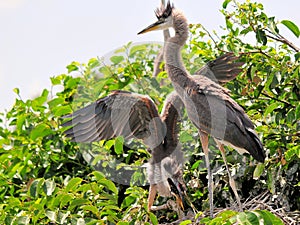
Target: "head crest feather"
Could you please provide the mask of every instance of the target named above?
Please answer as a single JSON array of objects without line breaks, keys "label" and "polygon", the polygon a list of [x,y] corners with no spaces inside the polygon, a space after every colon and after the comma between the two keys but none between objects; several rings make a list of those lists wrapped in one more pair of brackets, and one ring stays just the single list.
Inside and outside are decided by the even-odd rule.
[{"label": "head crest feather", "polygon": [[172,13],[172,11],[174,7],[174,5],[170,3],[170,2],[169,0],[165,9],[163,7],[159,8],[156,9],[155,12],[157,18],[159,19],[164,18],[168,18]]}]

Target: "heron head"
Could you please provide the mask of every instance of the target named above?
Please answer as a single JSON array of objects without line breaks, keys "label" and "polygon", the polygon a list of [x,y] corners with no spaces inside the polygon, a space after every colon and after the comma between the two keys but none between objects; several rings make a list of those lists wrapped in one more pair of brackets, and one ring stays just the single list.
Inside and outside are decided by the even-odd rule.
[{"label": "heron head", "polygon": [[157,30],[164,30],[169,28],[173,26],[173,23],[172,12],[174,8],[174,7],[169,1],[165,9],[160,8],[156,9],[155,13],[158,20],[141,31],[137,34],[142,34],[150,31]]}]

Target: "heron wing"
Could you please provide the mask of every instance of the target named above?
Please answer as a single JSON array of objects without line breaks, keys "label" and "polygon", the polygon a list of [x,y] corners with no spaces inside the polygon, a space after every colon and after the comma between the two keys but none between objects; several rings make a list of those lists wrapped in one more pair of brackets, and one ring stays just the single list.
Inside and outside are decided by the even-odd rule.
[{"label": "heron wing", "polygon": [[244,65],[244,62],[238,61],[236,61],[240,58],[232,53],[227,53],[223,55],[212,61],[209,61],[209,62],[194,74],[198,75],[202,75],[207,77],[216,82],[225,83],[229,82],[229,81],[234,79],[240,72],[242,72],[241,66]]},{"label": "heron wing", "polygon": [[[196,73],[192,78],[200,84],[206,84],[200,86],[204,86],[207,92],[217,92],[219,96],[228,95],[230,91],[218,85],[216,85],[212,82],[219,83],[224,83],[228,82],[236,77],[242,70],[240,67],[245,63],[243,62],[236,62],[240,58],[231,53],[227,53],[214,60],[209,62]],[[169,142],[178,143],[178,121],[182,113],[183,109],[183,103],[180,97],[175,93],[177,92],[172,92],[168,97],[165,102],[164,109],[162,112],[162,120],[165,121],[167,128],[166,140]],[[234,105],[240,109],[240,105]],[[205,78],[209,78],[211,82]]]},{"label": "heron wing", "polygon": [[64,117],[70,119],[61,125],[69,128],[64,133],[74,141],[79,142],[92,142],[102,140],[107,140],[118,136],[122,136],[126,139],[135,138],[144,140],[151,135],[151,132],[158,132],[163,129],[157,126],[161,125],[157,109],[152,100],[147,96],[124,91],[115,91],[103,98],[98,99],[97,101],[85,107],[80,109],[69,115]]},{"label": "heron wing", "polygon": [[190,118],[197,127],[206,133],[211,134],[214,138],[225,141],[233,146],[247,151],[255,158],[260,161],[264,160],[264,155],[262,145],[254,130],[254,125],[241,106],[236,103],[229,95],[226,89],[206,77],[202,76],[201,80],[198,80],[192,85],[194,88],[188,92],[188,98],[184,101],[190,101],[189,104],[185,104]]},{"label": "heron wing", "polygon": [[[206,131],[212,128],[211,122],[217,121],[216,128],[220,126],[226,122],[234,123],[243,133],[246,127],[253,129],[254,127],[251,121],[244,111],[242,107],[235,102],[230,96],[228,90],[224,88],[210,79],[200,75],[193,86],[195,87],[194,91],[190,91],[190,99],[194,102],[195,106],[198,110],[197,114],[204,115],[199,118],[202,121],[207,121],[204,125]],[[226,119],[226,121],[223,120]]]}]

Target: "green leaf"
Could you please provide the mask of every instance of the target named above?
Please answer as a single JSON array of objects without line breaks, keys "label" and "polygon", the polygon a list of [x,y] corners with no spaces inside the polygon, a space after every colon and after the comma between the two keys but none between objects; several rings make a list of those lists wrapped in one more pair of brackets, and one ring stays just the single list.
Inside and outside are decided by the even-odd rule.
[{"label": "green leaf", "polygon": [[30,217],[28,216],[18,216],[16,219],[15,224],[22,225],[30,224]]},{"label": "green leaf", "polygon": [[109,140],[105,142],[105,148],[108,150],[114,145],[115,141],[116,140]]},{"label": "green leaf", "polygon": [[179,225],[189,225],[194,223],[190,220],[184,220],[186,221],[182,221]]},{"label": "green leaf", "polygon": [[240,32],[241,35],[245,35],[250,32],[253,31],[252,27],[248,27],[244,29]]},{"label": "green leaf", "polygon": [[37,197],[39,194],[40,189],[44,182],[44,179],[37,179],[33,181],[30,186],[29,190],[30,196],[35,197]]},{"label": "green leaf", "polygon": [[45,124],[40,124],[38,125],[32,130],[30,134],[30,138],[34,141],[38,138],[41,138],[46,136],[52,133],[53,133],[53,132],[49,126]]},{"label": "green leaf", "polygon": [[79,70],[80,63],[78,62],[73,62],[65,68],[67,68],[68,69],[68,73],[72,73],[71,72]]},{"label": "green leaf", "polygon": [[114,150],[118,155],[123,153],[123,148],[124,138],[122,136],[118,136],[115,140],[114,145]]},{"label": "green leaf", "polygon": [[259,163],[258,166],[257,164],[253,173],[253,179],[256,180],[260,177],[263,172],[265,168],[265,165],[263,163]]},{"label": "green leaf", "polygon": [[60,117],[64,115],[66,115],[72,113],[72,108],[68,105],[64,106],[60,106],[57,108],[55,108],[54,115],[58,117]]},{"label": "green leaf", "polygon": [[61,208],[67,205],[67,203],[72,202],[70,201],[74,198],[69,194],[65,194],[63,193],[58,196],[59,198],[59,202],[60,208]]},{"label": "green leaf", "polygon": [[98,211],[99,212],[98,208],[92,205],[86,205],[82,207],[80,207],[84,210],[89,211],[96,215],[98,215]]},{"label": "green leaf", "polygon": [[223,8],[226,9],[228,4],[233,0],[225,0],[222,5]]},{"label": "green leaf", "polygon": [[93,171],[92,173],[95,177],[97,181],[103,179],[105,177],[104,174],[98,171]]},{"label": "green leaf", "polygon": [[122,221],[120,221],[116,224],[119,225],[130,225],[130,223],[128,222]]},{"label": "green leaf", "polygon": [[266,210],[255,210],[254,212],[258,213],[261,217],[262,218],[264,223],[262,224],[269,225],[284,225],[284,223],[277,217],[268,211]]},{"label": "green leaf", "polygon": [[103,74],[103,75],[107,77],[112,75],[112,71],[106,66],[102,66],[104,67],[100,67],[99,72]]},{"label": "green leaf", "polygon": [[65,189],[67,191],[65,192],[75,191],[80,183],[82,182],[82,179],[77,177],[73,178],[68,182],[68,183]]},{"label": "green leaf", "polygon": [[285,152],[285,159],[288,161],[290,161],[295,154],[300,160],[300,146],[295,146],[289,149]]},{"label": "green leaf", "polygon": [[51,196],[55,189],[56,185],[54,181],[50,180],[46,180],[43,185],[44,192],[45,192],[47,196]]},{"label": "green leaf", "polygon": [[22,132],[22,128],[25,121],[27,117],[27,116],[26,114],[22,114],[18,116],[17,118],[16,127],[17,125],[17,130],[20,134]]},{"label": "green leaf", "polygon": [[33,107],[38,107],[43,105],[47,100],[49,92],[47,89],[44,89],[41,95],[41,96],[38,97],[33,100],[32,103]]},{"label": "green leaf", "polygon": [[100,63],[98,59],[96,58],[91,58],[90,60],[89,58],[88,65],[89,67],[94,68],[101,66],[100,65]]},{"label": "green leaf", "polygon": [[266,45],[267,43],[267,38],[265,33],[266,32],[260,29],[259,28],[256,32],[256,38],[258,42],[264,44],[262,45]]},{"label": "green leaf", "polygon": [[61,210],[58,214],[57,218],[57,222],[60,224],[66,224],[67,219],[70,214],[70,211],[68,211],[65,213],[64,214]]},{"label": "green leaf", "polygon": [[192,170],[197,169],[202,161],[203,160],[197,160],[192,166],[191,168]]},{"label": "green leaf", "polygon": [[289,30],[293,32],[296,37],[299,37],[300,33],[300,31],[297,25],[292,22],[293,21],[286,20],[282,20],[281,23],[286,26]]},{"label": "green leaf", "polygon": [[[232,217],[237,219],[238,224],[251,225],[259,225],[259,221],[257,217],[254,213],[248,212],[242,212],[238,213],[236,216]],[[232,222],[231,218],[230,221]]]},{"label": "green leaf", "polygon": [[124,57],[122,56],[112,56],[110,59],[112,63],[117,64],[118,64],[124,60]]},{"label": "green leaf", "polygon": [[[300,52],[298,52],[293,56],[295,56],[295,60],[298,61],[300,57]],[[298,70],[298,67],[297,68]]]},{"label": "green leaf", "polygon": [[180,135],[179,140],[180,138],[180,142],[184,143],[190,141],[194,140],[193,139],[193,136],[186,131],[183,131]]},{"label": "green leaf", "polygon": [[101,184],[107,188],[111,191],[116,194],[118,193],[118,190],[113,182],[104,178],[97,181],[99,182],[97,183]]},{"label": "green leaf", "polygon": [[251,212],[245,212],[247,219],[249,222],[249,224],[254,225],[259,225],[260,223],[259,224],[259,219],[255,213]]},{"label": "green leaf", "polygon": [[121,205],[121,208],[124,208],[122,209],[126,208],[131,205],[136,201],[136,200],[137,199],[132,196],[126,196]]},{"label": "green leaf", "polygon": [[56,212],[48,210],[46,212],[46,216],[52,221],[54,222],[56,220],[57,216]]},{"label": "green leaf", "polygon": [[20,91],[19,92],[19,88],[14,88],[13,91],[14,92],[18,95],[19,95]]},{"label": "green leaf", "polygon": [[83,206],[87,204],[89,204],[89,200],[80,198],[76,198],[78,199],[74,199],[73,202],[72,200],[69,208],[69,210],[71,210],[78,206]]},{"label": "green leaf", "polygon": [[256,89],[254,90],[254,94],[255,98],[258,98],[259,97],[261,93],[264,88],[264,86],[262,85],[258,85]]},{"label": "green leaf", "polygon": [[151,212],[149,212],[149,216],[151,221],[153,225],[157,225],[158,224],[158,220],[155,215]]},{"label": "green leaf", "polygon": [[232,30],[233,25],[230,20],[226,19],[226,27],[230,30]]},{"label": "green leaf", "polygon": [[266,109],[264,113],[264,116],[265,118],[276,109],[280,106],[281,106],[281,103],[277,102],[270,104]]},{"label": "green leaf", "polygon": [[80,82],[81,81],[80,78],[76,77],[78,78],[68,77],[68,79],[66,81],[65,88],[73,89],[77,88],[77,86]]},{"label": "green leaf", "polygon": [[57,77],[52,77],[50,78],[52,85],[57,85],[61,84],[61,76],[55,76]]},{"label": "green leaf", "polygon": [[22,204],[21,201],[17,198],[9,197],[8,201],[6,202],[8,203],[5,210],[8,212],[9,209],[18,208],[22,207],[23,202]]},{"label": "green leaf", "polygon": [[139,51],[146,51],[147,47],[146,49],[146,45],[142,44],[144,45],[138,45],[131,47],[129,56],[132,57],[133,57],[134,54]]},{"label": "green leaf", "polygon": [[271,91],[271,89],[275,88],[273,84],[272,86],[273,83],[273,80],[276,79],[276,76],[274,72],[273,72],[269,74],[268,73],[266,84],[265,82],[265,87],[269,90]]},{"label": "green leaf", "polygon": [[60,97],[56,97],[58,98],[55,98],[47,102],[48,105],[51,110],[58,107],[63,103],[64,103],[64,99]]}]

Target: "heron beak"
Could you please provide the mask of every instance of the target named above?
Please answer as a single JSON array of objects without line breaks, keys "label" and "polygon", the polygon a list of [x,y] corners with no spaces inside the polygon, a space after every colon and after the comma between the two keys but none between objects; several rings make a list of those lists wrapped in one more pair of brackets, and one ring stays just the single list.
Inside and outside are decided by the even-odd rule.
[{"label": "heron beak", "polygon": [[185,193],[182,187],[182,184],[176,180],[172,180],[171,178],[168,178],[168,182],[170,186],[171,192],[172,195],[176,198],[176,202],[178,206],[180,206],[181,209],[184,210],[184,201],[185,201],[184,197]]},{"label": "heron beak", "polygon": [[162,30],[164,26],[164,21],[158,20],[158,21],[150,25],[146,28],[139,32],[138,35],[141,34],[143,34],[151,31],[158,30]]}]

